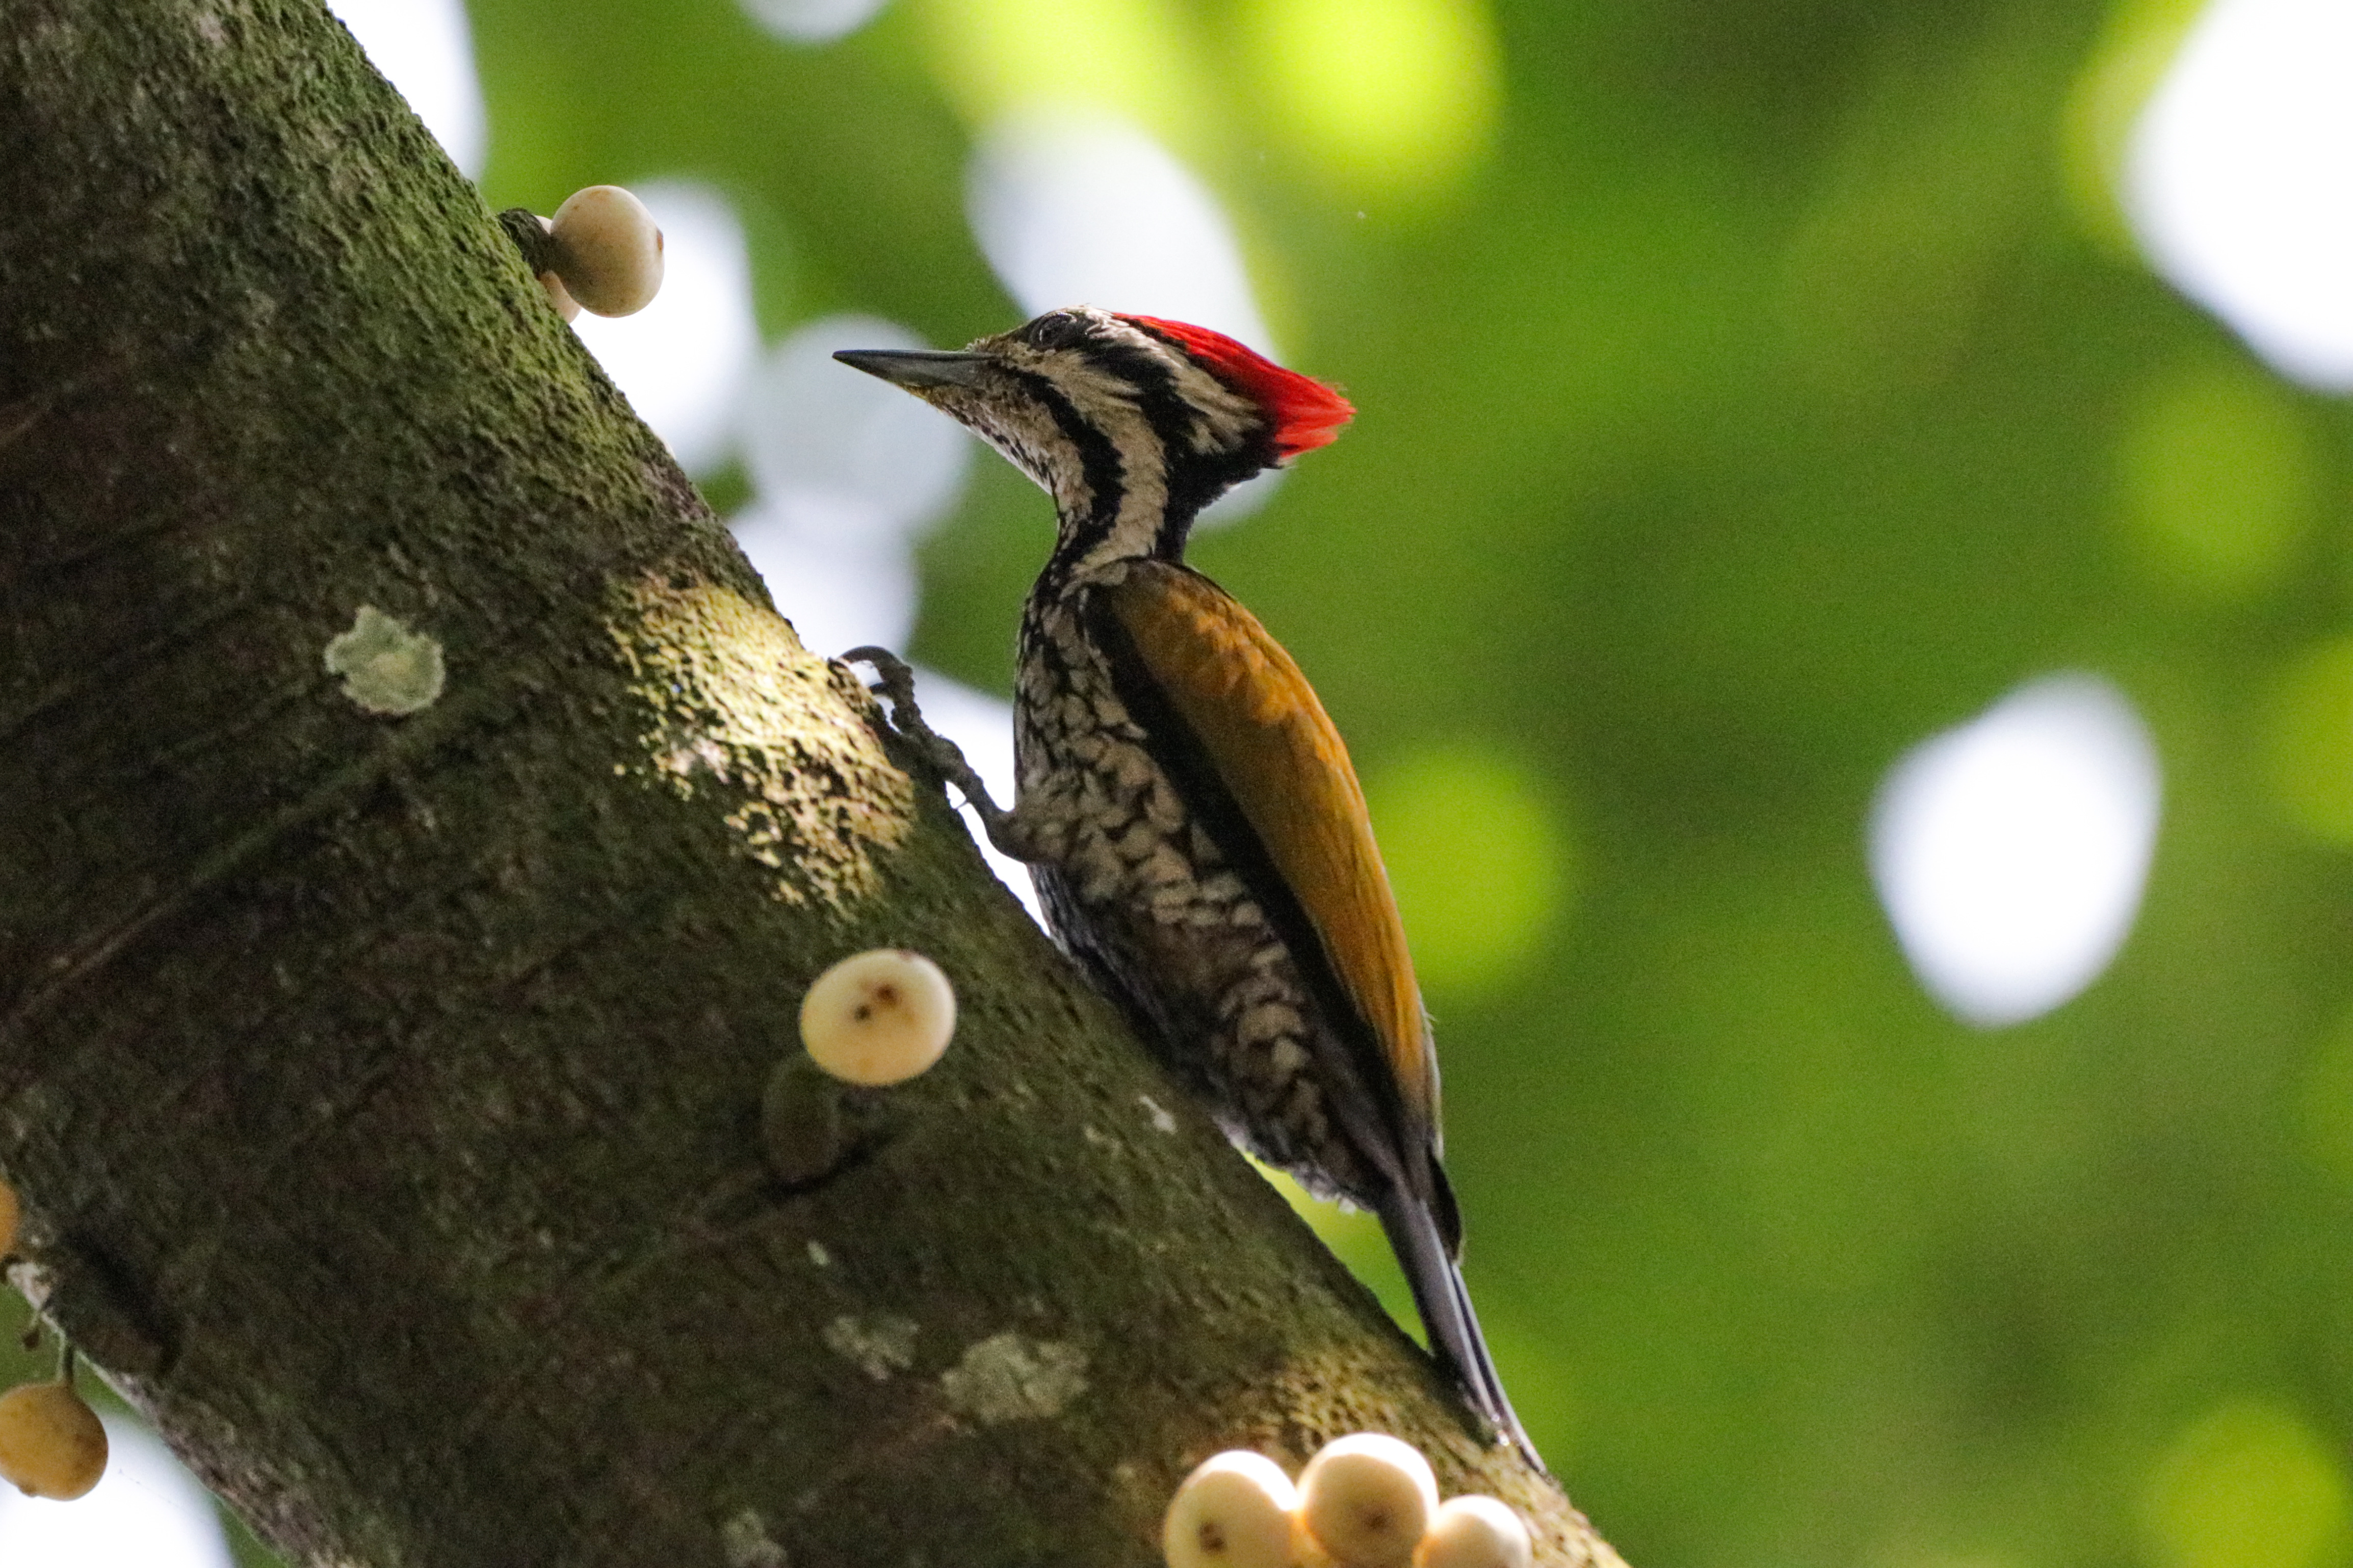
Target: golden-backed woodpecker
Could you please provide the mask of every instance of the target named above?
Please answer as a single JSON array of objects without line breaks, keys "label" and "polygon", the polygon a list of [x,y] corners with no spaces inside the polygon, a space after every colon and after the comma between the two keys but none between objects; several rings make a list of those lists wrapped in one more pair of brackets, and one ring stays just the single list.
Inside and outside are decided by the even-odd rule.
[{"label": "golden-backed woodpecker", "polygon": [[960,352],[845,351],[835,357],[913,393],[976,431],[1048,491],[1059,512],[1058,542],[1027,603],[1019,632],[1016,718],[1017,802],[998,808],[953,747],[921,725],[904,665],[877,648],[851,653],[880,669],[899,725],[972,803],[997,847],[1030,867],[1050,929],[1238,1143],[1315,1192],[1376,1212],[1404,1268],[1436,1355],[1485,1419],[1537,1463],[1482,1337],[1460,1270],[1461,1218],[1441,1166],[1436,1056],[1400,921],[1345,746],[1295,662],[1243,605],[1182,561],[1188,531],[1201,510],[1239,481],[1332,441],[1355,411],[1339,393],[1211,330],[1151,318],[1079,309],[1055,310]]}]

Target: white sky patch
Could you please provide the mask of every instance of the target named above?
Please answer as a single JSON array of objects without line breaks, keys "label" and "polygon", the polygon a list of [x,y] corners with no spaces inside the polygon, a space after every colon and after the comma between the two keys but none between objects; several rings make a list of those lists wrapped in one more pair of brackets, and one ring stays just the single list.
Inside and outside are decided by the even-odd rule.
[{"label": "white sky patch", "polygon": [[1962,1020],[1988,1028],[2022,1022],[2060,1005],[2091,984],[2112,960],[2136,919],[2153,851],[2161,791],[2158,759],[2150,735],[2124,695],[2098,677],[2072,672],[2043,678],[2016,689],[1976,719],[1922,742],[1898,760],[1883,781],[1873,811],[1869,847],[1873,878],[1900,943],[1926,988]]},{"label": "white sky patch", "polygon": [[[913,635],[920,588],[913,544],[952,509],[966,483],[975,443],[960,426],[904,391],[831,359],[836,349],[926,347],[908,329],[881,319],[844,314],[810,322],[777,345],[749,381],[742,412],[742,450],[760,499],[730,522],[737,541],[807,647],[829,658],[863,644],[902,651]],[[1015,791],[1010,705],[928,670],[916,671],[916,696],[927,721],[961,748],[998,804],[1010,807]],[[968,806],[965,817],[989,865],[1035,917],[1039,911],[1027,868],[997,853]]]},{"label": "white sky patch", "polygon": [[834,41],[860,28],[878,14],[885,0],[738,0],[744,12],[765,30],[786,41],[802,44],[820,44]]},{"label": "white sky patch", "polygon": [[[729,522],[734,537],[805,646],[828,658],[867,644],[902,651],[912,636],[919,589],[913,554],[900,540],[859,531],[871,524],[852,514],[828,529],[824,510],[837,502],[806,497],[789,516],[764,504],[738,514]],[[1010,809],[1016,792],[1011,707],[1007,701],[919,667],[915,671],[915,696],[926,721],[939,733],[956,743],[997,804]],[[1035,920],[1043,918],[1027,867],[999,853],[989,841],[978,816],[949,786],[986,861]]]},{"label": "white sky patch", "polygon": [[1286,479],[1289,469],[1277,468],[1267,469],[1234,487],[1201,512],[1197,519],[1196,528],[1213,531],[1253,514],[1268,503]]},{"label": "white sky patch", "polygon": [[915,619],[918,584],[913,554],[895,540],[876,541],[864,531],[871,524],[859,511],[819,499],[807,500],[791,513],[765,504],[737,514],[729,523],[739,545],[765,580],[778,608],[810,650],[832,658],[853,647],[872,644],[898,650],[906,647]]},{"label": "white sky patch", "polygon": [[110,1449],[109,1467],[94,1490],[70,1504],[24,1497],[12,1487],[0,1487],[0,1562],[11,1568],[233,1568],[211,1498],[179,1465],[157,1438],[117,1416],[104,1417]]},{"label": "white sky patch", "polygon": [[740,410],[741,448],[760,499],[730,521],[736,539],[807,646],[828,657],[868,643],[902,650],[913,631],[920,589],[912,543],[954,504],[968,471],[971,442],[961,427],[907,393],[830,359],[838,347],[923,347],[906,329],[871,317],[838,316],[810,323],[778,344],[750,378]]},{"label": "white sky patch", "polygon": [[2135,128],[2126,153],[2121,199],[2152,266],[2178,288],[2221,317],[2275,368],[2295,380],[2330,390],[2353,391],[2353,6],[2343,0],[2211,0],[2196,20]]},{"label": "white sky patch", "polygon": [[1029,314],[1082,303],[1212,327],[1272,355],[1231,227],[1215,197],[1184,165],[1144,132],[1107,114],[1034,109],[1006,118],[987,132],[967,172],[967,213],[982,249],[1005,288]]},{"label": "white sky patch", "polygon": [[908,392],[831,359],[841,348],[918,349],[929,346],[904,327],[874,317],[842,315],[820,319],[796,331],[767,355],[747,384],[742,413],[744,458],[765,507],[789,525],[808,510],[800,531],[824,538],[844,529],[861,535],[918,536],[944,517],[962,494],[976,443],[961,426]]},{"label": "white sky patch", "polygon": [[[1209,326],[1278,359],[1255,300],[1232,228],[1216,197],[1186,166],[1139,128],[1101,112],[1039,107],[1008,115],[987,132],[967,169],[966,203],[970,224],[1000,283],[1028,314],[1082,304]],[[1211,528],[1243,518],[1263,506],[1282,481],[1282,470],[1269,470],[1229,493],[1203,514]]]},{"label": "white sky patch", "polygon": [[472,55],[470,26],[463,0],[329,0],[329,8],[346,25],[375,66],[403,95],[466,177],[478,180],[487,159],[488,120]]},{"label": "white sky patch", "polygon": [[758,348],[747,244],[740,223],[726,197],[708,185],[680,181],[658,181],[630,188],[649,208],[664,236],[664,277],[660,291],[642,311],[624,318],[600,318],[583,312],[573,326],[643,420],[664,438],[689,473],[706,473],[723,464],[733,450],[734,404]]},{"label": "white sky patch", "polygon": [[[915,671],[915,691],[923,717],[935,731],[956,743],[997,805],[1010,809],[1015,799],[1016,781],[1012,732],[1012,711],[1009,702],[920,668]],[[960,795],[950,785],[950,798],[957,802],[987,864],[1030,913],[1042,923],[1042,916],[1028,867],[999,853],[989,841],[976,815],[962,804]]]}]

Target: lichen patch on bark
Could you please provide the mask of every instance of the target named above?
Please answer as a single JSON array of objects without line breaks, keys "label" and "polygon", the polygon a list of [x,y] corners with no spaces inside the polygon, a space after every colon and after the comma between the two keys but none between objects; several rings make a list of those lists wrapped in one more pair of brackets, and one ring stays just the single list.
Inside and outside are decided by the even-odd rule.
[{"label": "lichen patch on bark", "polygon": [[385,716],[405,716],[432,705],[441,695],[446,680],[446,661],[440,643],[367,604],[358,607],[352,627],[331,639],[323,649],[322,665],[329,673],[343,677],[343,693],[365,711]]},{"label": "lichen patch on bark", "polygon": [[629,585],[624,608],[607,624],[649,720],[640,737],[653,777],[684,799],[714,789],[729,805],[724,817],[746,857],[775,871],[774,894],[783,901],[841,906],[881,890],[874,852],[900,845],[913,829],[913,782],[889,762],[874,734],[844,700],[824,661],[803,647],[784,619],[727,587],[706,581],[649,576]]},{"label": "lichen patch on bark", "polygon": [[721,1527],[723,1551],[727,1568],[787,1568],[787,1554],[770,1536],[767,1522],[758,1510],[746,1507],[729,1518]]},{"label": "lichen patch on bark", "polygon": [[877,1382],[888,1381],[893,1373],[913,1366],[918,1325],[903,1318],[885,1317],[866,1322],[849,1315],[836,1316],[821,1333],[822,1342],[836,1353],[847,1359]]},{"label": "lichen patch on bark", "polygon": [[986,1426],[1055,1416],[1086,1391],[1088,1359],[1084,1352],[1067,1342],[1028,1340],[1017,1332],[1006,1331],[970,1346],[957,1366],[943,1373],[939,1382],[949,1406]]}]

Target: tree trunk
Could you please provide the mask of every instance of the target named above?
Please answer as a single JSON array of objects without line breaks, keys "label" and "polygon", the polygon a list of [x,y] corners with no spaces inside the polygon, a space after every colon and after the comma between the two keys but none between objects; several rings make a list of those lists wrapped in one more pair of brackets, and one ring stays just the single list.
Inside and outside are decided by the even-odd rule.
[{"label": "tree trunk", "polygon": [[[291,1559],[343,1565],[1150,1563],[1174,1481],[1210,1450],[1252,1445],[1295,1462],[1333,1434],[1383,1428],[1429,1451],[1448,1490],[1493,1490],[1536,1520],[1547,1562],[1617,1562],[1554,1488],[1476,1440],[1418,1352],[1155,1068],[987,875],[937,789],[900,771],[858,683],[800,647],[710,510],[550,309],[479,198],[315,0],[7,0],[0,22],[0,1168],[25,1199],[27,1238],[13,1277],[204,1479]],[[964,1023],[944,1064],[898,1089],[839,1092],[843,1141],[788,1184],[762,1155],[763,1085],[796,1052],[799,994],[832,959],[881,944],[923,950],[955,979]]]}]

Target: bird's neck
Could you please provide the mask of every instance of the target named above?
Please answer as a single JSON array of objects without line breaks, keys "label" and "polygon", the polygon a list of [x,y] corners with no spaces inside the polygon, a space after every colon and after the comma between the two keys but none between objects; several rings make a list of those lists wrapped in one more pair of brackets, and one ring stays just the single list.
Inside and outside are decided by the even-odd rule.
[{"label": "bird's neck", "polygon": [[1060,585],[1124,561],[1147,560],[1180,562],[1198,505],[1171,505],[1167,487],[1156,484],[1122,488],[1058,512],[1058,542],[1039,582],[1041,591],[1050,584]]}]

